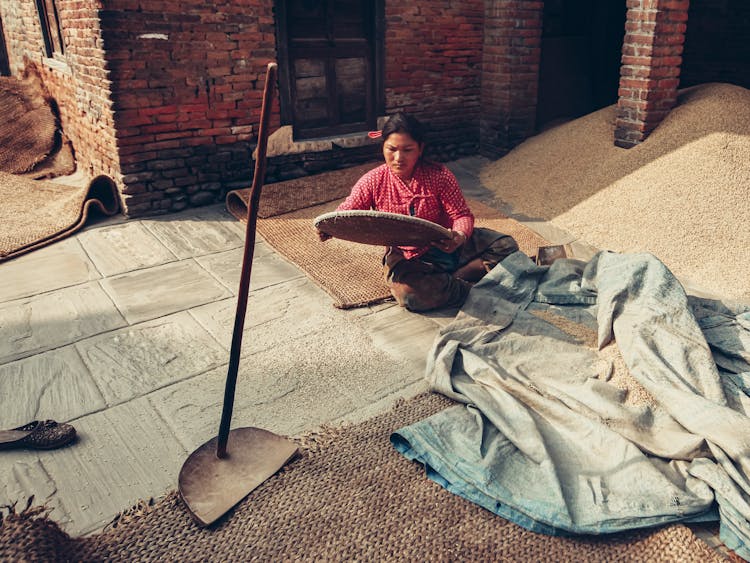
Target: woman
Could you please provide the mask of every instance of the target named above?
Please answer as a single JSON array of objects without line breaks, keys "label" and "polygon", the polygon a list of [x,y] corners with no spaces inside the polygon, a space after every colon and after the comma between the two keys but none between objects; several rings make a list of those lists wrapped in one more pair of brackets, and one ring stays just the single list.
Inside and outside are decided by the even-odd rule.
[{"label": "woman", "polygon": [[[472,285],[503,259],[519,249],[512,237],[488,229],[474,228],[474,219],[454,175],[443,165],[424,159],[424,129],[421,123],[411,115],[398,113],[388,119],[379,135],[375,132],[370,136],[382,138],[385,163],[362,176],[338,210],[375,210],[414,216],[434,222],[450,230],[451,237],[423,247],[388,247],[383,260],[385,278],[391,292],[399,304],[412,311],[424,311],[436,308],[462,305]],[[330,236],[319,232],[320,240],[327,240]]]}]

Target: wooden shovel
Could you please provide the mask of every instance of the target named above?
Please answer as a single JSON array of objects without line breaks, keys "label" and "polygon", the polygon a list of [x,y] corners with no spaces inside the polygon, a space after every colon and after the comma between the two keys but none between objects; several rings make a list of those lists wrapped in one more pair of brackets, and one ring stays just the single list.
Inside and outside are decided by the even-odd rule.
[{"label": "wooden shovel", "polygon": [[190,512],[201,526],[211,525],[264,481],[273,475],[297,453],[297,445],[289,440],[262,429],[249,427],[230,430],[232,414],[254,250],[259,200],[266,169],[266,154],[269,122],[277,71],[277,63],[268,63],[261,113],[255,169],[248,205],[244,252],[222,414],[218,435],[195,450],[184,463],[179,475],[179,491]]}]

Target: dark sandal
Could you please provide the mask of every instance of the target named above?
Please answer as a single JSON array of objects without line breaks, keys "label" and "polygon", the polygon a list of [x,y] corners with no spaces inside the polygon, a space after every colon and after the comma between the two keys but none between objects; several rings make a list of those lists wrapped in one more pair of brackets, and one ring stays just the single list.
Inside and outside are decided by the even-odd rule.
[{"label": "dark sandal", "polygon": [[54,449],[68,444],[76,437],[76,429],[71,425],[50,420],[34,421],[14,429],[0,432],[0,449],[19,448],[44,449]]}]

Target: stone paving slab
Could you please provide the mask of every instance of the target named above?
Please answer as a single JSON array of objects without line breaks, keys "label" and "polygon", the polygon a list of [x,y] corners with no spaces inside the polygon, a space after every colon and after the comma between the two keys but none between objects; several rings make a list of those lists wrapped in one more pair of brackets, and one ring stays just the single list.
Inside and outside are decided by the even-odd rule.
[{"label": "stone paving slab", "polygon": [[[298,268],[279,256],[269,251],[266,244],[255,245],[262,251],[254,254],[251,269],[250,291],[260,289],[292,279],[302,277],[306,275]],[[236,295],[239,286],[244,248],[239,248],[194,259],[205,269],[210,273],[226,287]]]},{"label": "stone paving slab", "polygon": [[0,395],[3,399],[0,420],[3,429],[10,429],[35,420],[53,419],[59,421],[67,421],[101,409],[106,406],[104,400],[97,386],[73,345],[46,352],[0,366]]},{"label": "stone paving slab", "polygon": [[192,259],[188,259],[151,268],[123,274],[102,280],[102,285],[130,324],[134,324],[159,317],[231,296],[231,292],[222,285]]},{"label": "stone paving slab", "polygon": [[[342,317],[345,313],[333,307],[327,294],[304,276],[281,284],[253,291],[249,295],[244,325],[242,354],[245,355],[281,345],[286,342],[316,332],[323,322]],[[228,350],[231,344],[237,302],[235,298],[210,303],[190,310],[190,314],[218,341]]]},{"label": "stone paving slab", "polygon": [[18,501],[20,508],[32,494],[35,498],[34,505],[47,504],[52,510],[51,516],[71,535],[80,535],[101,528],[112,520],[114,516],[142,498],[150,498],[175,487],[181,465],[187,454],[157,414],[148,399],[140,398],[126,404],[83,417],[74,422],[79,436],[74,444],[57,450],[41,451],[12,450],[0,451],[0,498],[4,503]]},{"label": "stone paving slab", "polygon": [[[144,397],[79,419],[75,423],[79,437],[76,443],[68,447],[39,454],[41,467],[55,487],[61,515],[66,514],[67,532],[77,535],[98,529],[110,522],[117,513],[131,506],[141,498],[149,498],[175,488],[179,471],[187,453],[155,411],[152,402]],[[26,494],[34,494],[37,488],[33,486]]]},{"label": "stone paving slab", "polygon": [[3,477],[0,481],[0,503],[5,504],[18,503],[17,509],[23,509],[30,495],[34,495],[34,505],[45,505],[51,509],[51,515],[61,526],[65,527],[71,524],[70,518],[62,507],[57,486],[43,467],[40,459],[50,452],[24,450],[0,450],[0,473]]},{"label": "stone paving slab", "polygon": [[76,239],[67,239],[0,264],[0,303],[83,283],[100,278],[101,276]]},{"label": "stone paving slab", "polygon": [[113,303],[96,281],[2,304],[0,304],[0,364],[1,364],[72,343],[83,338],[124,326],[126,322]]},{"label": "stone paving slab", "polygon": [[[258,426],[283,435],[293,435],[372,404],[389,394],[421,379],[422,375],[406,362],[397,360],[374,347],[363,330],[353,324],[325,321],[315,332],[243,358],[239,370],[232,427]],[[217,434],[223,399],[226,370],[219,369],[154,393],[154,404],[187,449],[195,448]]]},{"label": "stone paving slab", "polygon": [[79,341],[75,346],[101,392],[107,405],[115,405],[165,386],[194,376],[219,366],[227,361],[227,351],[185,311],[138,324]]},{"label": "stone paving slab", "polygon": [[139,222],[129,222],[82,232],[78,239],[101,274],[105,277],[162,264],[177,260],[176,256],[170,251],[148,230]]},{"label": "stone paving slab", "polygon": [[[311,405],[324,400],[333,408],[343,408],[347,400],[342,397],[328,397],[328,393],[321,393],[319,387],[303,383],[300,379],[300,374],[282,370],[273,354],[268,352],[254,357],[252,361],[243,360],[239,368],[231,428],[255,426],[284,435],[294,434],[305,428],[311,416],[307,409],[289,409],[290,401],[284,398],[291,394],[298,397],[305,393]],[[185,449],[191,451],[217,435],[221,417],[228,366],[224,365],[197,378],[174,385],[154,393],[152,400],[155,407],[166,421]]]},{"label": "stone paving slab", "polygon": [[[376,347],[394,358],[408,360],[421,375],[424,371],[427,354],[430,349],[439,330],[439,324],[427,317],[414,314],[401,307],[394,305],[358,319],[358,324],[365,329]],[[408,334],[408,338],[403,337]]]},{"label": "stone paving slab", "polygon": [[339,416],[330,423],[334,426],[345,424],[362,422],[392,409],[398,401],[407,400],[421,394],[429,391],[429,386],[426,380],[419,379],[401,388],[392,390],[385,396],[369,404]]},{"label": "stone paving slab", "polygon": [[226,250],[242,246],[244,242],[244,227],[227,212],[213,207],[185,211],[168,217],[150,220],[142,220],[142,224],[150,231],[172,252],[179,258],[183,259]]}]

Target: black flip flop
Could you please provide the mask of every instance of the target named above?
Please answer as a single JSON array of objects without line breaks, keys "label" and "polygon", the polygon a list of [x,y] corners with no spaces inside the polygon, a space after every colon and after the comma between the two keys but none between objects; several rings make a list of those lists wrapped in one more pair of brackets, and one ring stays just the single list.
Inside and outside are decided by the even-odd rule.
[{"label": "black flip flop", "polygon": [[76,429],[71,425],[50,420],[44,421],[34,421],[19,427],[9,430],[0,430],[0,449],[22,448],[39,449],[54,449],[68,444],[76,437]]}]

